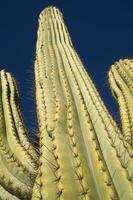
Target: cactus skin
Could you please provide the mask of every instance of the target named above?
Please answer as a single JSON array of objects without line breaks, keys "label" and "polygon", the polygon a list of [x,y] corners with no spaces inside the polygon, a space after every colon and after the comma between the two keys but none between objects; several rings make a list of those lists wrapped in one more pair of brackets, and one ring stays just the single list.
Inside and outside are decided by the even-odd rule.
[{"label": "cactus skin", "polygon": [[[74,48],[67,29],[63,20],[62,13],[54,7],[49,7],[42,11],[39,17],[39,23],[37,43],[36,47],[35,70],[36,106],[39,131],[39,158],[34,147],[29,141],[26,130],[23,123],[18,103],[18,94],[14,78],[8,73],[2,70],[0,74],[1,78],[0,109],[1,116],[0,131],[0,157],[2,162],[0,162],[0,199],[21,199],[44,200],[81,200],[114,200],[118,199],[123,200],[133,200],[133,157],[132,151],[133,129],[132,99],[133,91],[133,61],[129,59],[121,60],[113,65],[109,73],[109,80],[112,92],[118,102],[121,116],[122,130],[119,130],[115,122],[107,110],[99,95],[97,90],[85,69],[79,57]],[[11,163],[9,152],[11,151],[14,159]]]}]

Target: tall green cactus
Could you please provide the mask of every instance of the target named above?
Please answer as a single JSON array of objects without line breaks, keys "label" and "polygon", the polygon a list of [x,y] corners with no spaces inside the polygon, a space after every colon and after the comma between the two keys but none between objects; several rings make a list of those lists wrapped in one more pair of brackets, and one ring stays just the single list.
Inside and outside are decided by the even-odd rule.
[{"label": "tall green cactus", "polygon": [[39,23],[38,36],[36,48],[35,71],[36,105],[38,123],[39,131],[38,135],[39,139],[39,153],[36,149],[29,141],[27,131],[24,125],[19,107],[18,98],[18,94],[14,78],[8,73],[2,70],[0,73],[1,80],[0,81],[0,111],[1,115],[0,132],[0,199],[49,200],[118,200],[133,200],[133,102],[133,60],[127,59],[121,60],[113,65],[109,73],[109,80],[112,92],[118,103],[121,117],[122,129],[120,130],[107,110],[96,89],[92,81],[88,75],[79,57],[74,48],[67,29],[64,23],[62,13],[54,7],[48,7],[39,15]]}]

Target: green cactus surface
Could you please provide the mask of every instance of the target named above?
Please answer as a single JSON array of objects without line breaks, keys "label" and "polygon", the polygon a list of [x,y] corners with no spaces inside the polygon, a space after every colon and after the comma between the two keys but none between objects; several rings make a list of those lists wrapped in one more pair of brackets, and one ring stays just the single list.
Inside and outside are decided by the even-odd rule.
[{"label": "green cactus surface", "polygon": [[19,96],[15,80],[10,74],[4,70],[0,71],[0,199],[3,200],[133,200],[133,59],[122,59],[112,65],[109,74],[109,80],[111,91],[119,106],[121,125],[119,128],[116,123],[108,111],[101,98],[93,82],[84,67],[79,57],[74,48],[69,34],[63,19],[62,13],[56,7],[48,7],[41,12],[39,19],[39,25],[37,37],[35,60],[34,64],[36,97],[36,110],[38,122],[38,145],[36,148],[30,141],[27,130],[24,124],[21,113],[19,103]]}]

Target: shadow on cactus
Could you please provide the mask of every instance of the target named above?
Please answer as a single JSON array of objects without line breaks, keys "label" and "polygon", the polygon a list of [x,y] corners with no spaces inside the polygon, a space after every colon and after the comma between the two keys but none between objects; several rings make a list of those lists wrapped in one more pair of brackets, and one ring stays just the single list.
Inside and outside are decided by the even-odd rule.
[{"label": "shadow on cactus", "polygon": [[39,15],[39,22],[38,35],[36,49],[35,70],[36,108],[39,131],[38,135],[39,139],[38,150],[30,143],[27,132],[22,119],[20,108],[19,108],[17,87],[14,79],[11,75],[3,70],[0,73],[0,114],[0,199],[5,200],[30,200],[113,200],[133,200],[133,60],[129,59],[120,60],[114,64],[109,72],[109,79],[111,90],[119,105],[120,114],[121,118],[122,130],[120,130],[107,110],[96,89],[73,46],[72,42],[67,29],[64,23],[62,13],[54,7],[48,7]]}]

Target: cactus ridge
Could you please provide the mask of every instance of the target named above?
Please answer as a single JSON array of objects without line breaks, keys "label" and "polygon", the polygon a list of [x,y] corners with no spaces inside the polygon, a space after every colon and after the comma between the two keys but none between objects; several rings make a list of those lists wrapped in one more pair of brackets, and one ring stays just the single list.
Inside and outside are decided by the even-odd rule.
[{"label": "cactus ridge", "polygon": [[14,77],[3,70],[0,73],[0,171],[0,199],[49,200],[117,200],[133,200],[133,111],[132,103],[133,89],[133,59],[122,59],[112,65],[109,74],[110,87],[113,95],[118,102],[121,120],[121,127],[118,127],[116,123],[108,111],[101,98],[94,84],[89,75],[86,71],[78,55],[75,50],[61,12],[56,7],[47,7],[41,13],[39,17],[39,25],[37,37],[36,52],[34,68],[35,76],[36,100],[36,107],[39,131],[38,136],[39,140],[37,148],[31,143],[28,136],[28,132],[24,124],[19,105],[19,95]]}]

